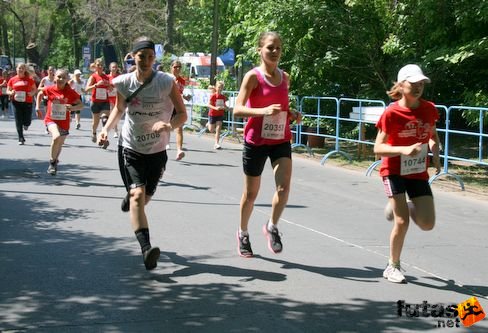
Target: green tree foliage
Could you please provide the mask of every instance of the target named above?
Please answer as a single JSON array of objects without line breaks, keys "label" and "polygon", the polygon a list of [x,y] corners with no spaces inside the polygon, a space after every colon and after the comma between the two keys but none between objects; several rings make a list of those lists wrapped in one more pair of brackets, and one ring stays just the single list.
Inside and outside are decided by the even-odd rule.
[{"label": "green tree foliage", "polygon": [[[425,93],[426,97],[440,104],[485,104],[488,99],[487,61],[488,57],[488,2],[472,0],[381,0],[221,0],[219,4],[220,26],[219,50],[230,46],[235,50],[239,64],[259,62],[256,48],[259,34],[270,29],[279,32],[283,39],[284,49],[281,66],[291,74],[292,94],[299,95],[345,96],[387,100],[385,92],[394,83],[398,69],[406,63],[418,63],[432,80]],[[166,29],[166,1],[162,0],[37,0],[13,0],[2,4],[2,10],[14,4],[26,28],[26,44],[34,34],[38,41],[43,41],[50,22],[55,22],[55,35],[49,55],[42,60],[59,65],[63,62],[76,63],[82,45],[108,39],[116,45],[121,57],[129,50],[131,41],[137,36],[145,35],[162,44],[168,40]],[[211,52],[213,0],[174,0],[173,53],[180,55],[184,52]],[[14,20],[7,10],[2,16]],[[12,28],[7,36],[12,37]],[[18,35],[17,43],[23,39]]]}]

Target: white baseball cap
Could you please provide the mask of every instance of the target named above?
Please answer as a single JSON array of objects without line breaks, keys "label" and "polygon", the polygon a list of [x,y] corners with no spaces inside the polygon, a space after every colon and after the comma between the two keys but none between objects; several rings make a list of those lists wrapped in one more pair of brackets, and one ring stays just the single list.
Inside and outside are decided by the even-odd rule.
[{"label": "white baseball cap", "polygon": [[82,74],[82,72],[78,69],[77,68],[74,72],[74,75]]},{"label": "white baseball cap", "polygon": [[429,83],[432,81],[428,78],[428,77],[424,75],[421,69],[418,65],[412,64],[408,64],[400,69],[398,73],[397,80],[397,82],[401,82],[406,80],[411,83],[417,83],[415,82],[425,81]]}]

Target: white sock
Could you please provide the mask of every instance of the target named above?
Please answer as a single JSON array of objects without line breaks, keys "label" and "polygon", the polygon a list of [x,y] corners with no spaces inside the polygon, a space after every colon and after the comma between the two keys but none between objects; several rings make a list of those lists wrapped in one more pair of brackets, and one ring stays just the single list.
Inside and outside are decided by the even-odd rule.
[{"label": "white sock", "polygon": [[248,230],[240,230],[239,228],[239,236],[241,237],[245,236],[249,236]]},{"label": "white sock", "polygon": [[267,224],[267,228],[269,232],[270,230],[270,232],[277,228],[271,221],[271,219],[270,219]]}]

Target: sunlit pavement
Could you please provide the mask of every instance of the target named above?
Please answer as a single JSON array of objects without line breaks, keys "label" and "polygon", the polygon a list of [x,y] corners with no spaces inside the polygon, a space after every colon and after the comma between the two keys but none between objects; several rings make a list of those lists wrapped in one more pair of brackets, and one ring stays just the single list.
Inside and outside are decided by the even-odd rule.
[{"label": "sunlit pavement", "polygon": [[[269,216],[274,185],[271,167],[267,165],[250,225],[250,234],[255,257],[247,260],[238,256],[235,236],[239,219],[239,204],[242,188],[241,145],[224,140],[222,150],[214,150],[211,136],[185,135],[186,158],[176,162],[173,136],[166,172],[154,197],[147,207],[152,244],[161,247],[161,257],[155,271],[145,272],[139,247],[129,223],[129,215],[119,210],[124,191],[118,171],[115,139],[105,151],[90,141],[90,120],[84,117],[80,130],[72,129],[61,154],[58,175],[47,175],[50,139],[39,120],[35,120],[25,135],[26,146],[18,146],[13,119],[0,120],[0,332],[394,332],[487,332],[487,318],[466,329],[458,318],[438,317],[440,307],[447,308],[476,295],[483,309],[488,310],[488,267],[487,263],[488,203],[458,192],[443,192],[434,186],[438,223],[432,232],[423,232],[411,223],[402,258],[408,284],[396,285],[383,279],[382,272],[387,261],[391,224],[382,217],[386,199],[377,172],[368,178],[363,172],[347,170],[299,157],[294,158],[294,172],[289,202],[280,222],[284,251],[279,256],[269,252],[261,228]],[[415,313],[415,304],[422,305]]]}]

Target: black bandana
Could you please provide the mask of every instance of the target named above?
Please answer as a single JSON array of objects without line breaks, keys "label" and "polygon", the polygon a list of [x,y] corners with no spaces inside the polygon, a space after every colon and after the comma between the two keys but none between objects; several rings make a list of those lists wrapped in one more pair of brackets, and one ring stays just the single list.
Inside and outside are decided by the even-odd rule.
[{"label": "black bandana", "polygon": [[145,49],[153,49],[151,50],[155,51],[155,45],[152,41],[146,40],[142,41],[140,41],[135,43],[132,50],[132,54],[133,52],[134,54],[140,50]]}]

